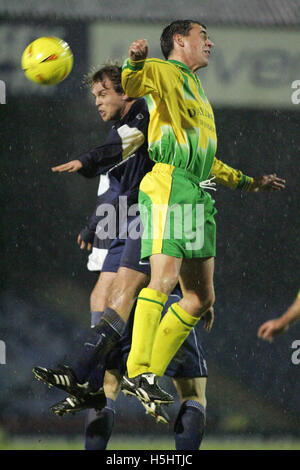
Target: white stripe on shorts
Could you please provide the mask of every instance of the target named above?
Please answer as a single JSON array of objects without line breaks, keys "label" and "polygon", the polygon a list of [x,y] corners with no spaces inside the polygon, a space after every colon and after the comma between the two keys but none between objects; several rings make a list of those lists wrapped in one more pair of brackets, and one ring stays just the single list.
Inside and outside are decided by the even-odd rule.
[{"label": "white stripe on shorts", "polygon": [[104,249],[95,247],[93,247],[92,251],[88,258],[88,260],[87,267],[89,271],[101,271],[104,263],[104,261],[108,252],[108,249]]}]

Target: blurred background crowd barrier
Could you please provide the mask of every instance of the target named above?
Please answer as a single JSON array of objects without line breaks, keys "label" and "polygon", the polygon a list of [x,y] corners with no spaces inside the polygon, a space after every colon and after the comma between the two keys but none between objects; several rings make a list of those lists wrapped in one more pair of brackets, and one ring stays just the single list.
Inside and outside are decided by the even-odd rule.
[{"label": "blurred background crowd barrier", "polygon": [[[249,194],[220,187],[214,196],[217,208],[217,236],[215,325],[208,336],[203,329],[203,342],[209,373],[207,396],[207,434],[235,433],[249,435],[299,434],[300,400],[298,390],[300,366],[292,363],[292,342],[300,337],[298,325],[270,345],[257,339],[257,329],[263,321],[280,315],[294,299],[299,288],[300,225],[299,220],[299,132],[300,104],[292,103],[293,82],[300,79],[300,1],[257,1],[245,2],[220,0],[202,1],[100,1],[93,0],[61,2],[57,0],[31,1],[2,0],[0,7],[0,79],[5,85],[5,104],[1,105],[1,256],[0,339],[5,346],[5,363],[0,361],[0,426],[11,434],[50,433],[79,434],[83,430],[84,414],[62,419],[50,416],[47,408],[64,395],[33,380],[31,370],[34,365],[50,366],[74,357],[89,326],[89,296],[97,275],[86,270],[87,252],[81,252],[76,244],[77,235],[94,209],[98,180],[86,180],[78,175],[51,174],[51,166],[63,163],[102,143],[109,125],[101,122],[89,91],[82,83],[83,76],[109,59],[125,60],[131,40],[144,37],[150,42],[150,56],[160,57],[159,37],[163,27],[174,19],[193,18],[205,23],[215,46],[208,68],[198,73],[214,110],[218,136],[218,158],[253,177],[274,172],[288,182],[284,193]],[[26,79],[20,67],[21,53],[33,39],[47,35],[59,36],[69,43],[74,55],[74,69],[63,83],[53,87],[37,86]],[[137,433],[163,433],[171,430],[155,424],[138,403],[120,396],[118,400],[116,431]],[[173,419],[176,415],[177,402],[168,409]],[[165,387],[174,392],[169,380],[164,379]]]}]

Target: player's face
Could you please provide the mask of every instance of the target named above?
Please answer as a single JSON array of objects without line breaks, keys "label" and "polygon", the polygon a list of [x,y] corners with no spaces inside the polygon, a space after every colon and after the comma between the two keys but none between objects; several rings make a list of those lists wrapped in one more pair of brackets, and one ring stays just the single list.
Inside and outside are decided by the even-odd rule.
[{"label": "player's face", "polygon": [[116,92],[110,79],[108,77],[102,82],[97,82],[92,85],[92,93],[95,97],[95,103],[101,117],[105,122],[112,120],[117,120],[121,118],[124,112],[125,106],[125,94],[119,94]]},{"label": "player's face", "polygon": [[214,46],[214,43],[210,40],[205,28],[197,24],[193,24],[188,36],[183,37],[185,49],[186,54],[192,65],[192,70],[194,71],[200,68],[207,66],[209,61],[211,50]]}]

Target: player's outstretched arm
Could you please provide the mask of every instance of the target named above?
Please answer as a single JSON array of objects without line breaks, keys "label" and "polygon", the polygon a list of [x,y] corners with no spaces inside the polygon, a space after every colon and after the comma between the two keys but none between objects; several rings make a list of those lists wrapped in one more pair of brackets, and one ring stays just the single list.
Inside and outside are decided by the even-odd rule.
[{"label": "player's outstretched arm", "polygon": [[73,160],[63,164],[59,165],[51,168],[52,172],[75,172],[79,171],[82,167],[83,166],[81,162],[78,160]]},{"label": "player's outstretched arm", "polygon": [[298,293],[298,296],[294,302],[282,316],[278,318],[270,320],[264,323],[259,327],[258,332],[258,337],[267,341],[272,342],[275,336],[287,330],[289,326],[300,318],[300,296]]},{"label": "player's outstretched arm", "polygon": [[254,178],[248,190],[249,191],[253,192],[266,191],[277,191],[285,188],[285,184],[286,182],[285,180],[280,178],[274,173],[275,174],[265,175]]},{"label": "player's outstretched arm", "polygon": [[219,159],[218,160],[215,156],[211,173],[216,176],[216,182],[233,189],[240,189],[244,191],[258,192],[263,191],[277,191],[285,188],[285,180],[279,177],[275,174],[265,175],[253,178],[243,174],[241,170],[237,170],[231,167]]}]

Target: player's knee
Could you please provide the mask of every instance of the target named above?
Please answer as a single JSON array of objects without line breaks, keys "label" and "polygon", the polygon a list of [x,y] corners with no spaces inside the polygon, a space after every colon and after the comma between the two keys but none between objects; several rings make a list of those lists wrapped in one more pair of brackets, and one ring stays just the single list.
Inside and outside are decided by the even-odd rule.
[{"label": "player's knee", "polygon": [[215,300],[215,296],[213,292],[212,293],[203,299],[200,299],[200,301],[198,305],[198,310],[197,314],[200,316],[208,310],[214,305]]},{"label": "player's knee", "polygon": [[108,303],[112,308],[117,309],[119,308],[124,309],[128,305],[132,305],[136,299],[141,289],[147,285],[149,279],[147,275],[142,273],[136,272],[132,272],[132,270],[126,270],[125,268],[120,272],[119,270],[117,277],[114,282],[109,296]]},{"label": "player's knee", "polygon": [[182,402],[190,401],[194,401],[200,403],[204,409],[206,409],[207,403],[206,396],[204,395],[200,395],[194,394],[193,396],[193,394],[185,398]]},{"label": "player's knee", "polygon": [[214,291],[211,291],[210,293],[205,300],[204,305],[204,311],[206,311],[214,305],[215,301],[215,296]]},{"label": "player's knee", "polygon": [[173,381],[178,393],[181,404],[187,401],[195,401],[201,404],[205,409],[207,404],[206,395],[206,377],[195,377],[193,378],[174,378]]},{"label": "player's knee", "polygon": [[109,295],[108,301],[108,305],[112,308],[117,310],[129,302],[134,302],[137,296],[139,291],[137,287],[133,285],[128,284],[128,282],[124,280],[120,280],[117,284],[114,284],[112,289]]},{"label": "player's knee", "polygon": [[203,408],[205,410],[207,405],[207,401],[205,395],[204,396],[200,396],[196,394],[191,394],[184,397],[184,398],[180,400],[181,406],[183,403],[190,402],[196,402],[200,404]]},{"label": "player's knee", "polygon": [[151,278],[151,280],[148,286],[150,288],[166,294],[167,295],[168,295],[173,291],[179,280],[177,275],[173,273],[172,274],[163,276],[163,275],[159,278],[155,279]]},{"label": "player's knee", "polygon": [[94,288],[90,296],[90,307],[91,311],[102,311],[105,309],[107,301],[107,296],[103,293],[99,293],[99,289]]},{"label": "player's knee", "polygon": [[199,316],[199,317],[214,305],[215,300],[215,296],[213,291],[209,292],[211,293],[208,293],[204,296],[200,296],[195,293],[193,294],[189,294],[185,297],[189,297],[185,300],[187,300],[189,304],[194,316]]},{"label": "player's knee", "polygon": [[117,397],[120,390],[120,387],[121,379],[118,373],[119,372],[111,371],[106,371],[104,378],[104,382],[103,384],[105,395],[106,397],[111,399],[116,400]]}]

